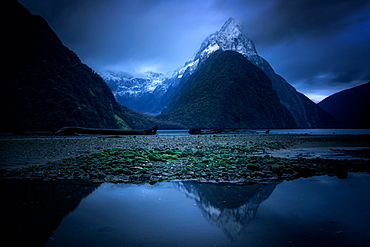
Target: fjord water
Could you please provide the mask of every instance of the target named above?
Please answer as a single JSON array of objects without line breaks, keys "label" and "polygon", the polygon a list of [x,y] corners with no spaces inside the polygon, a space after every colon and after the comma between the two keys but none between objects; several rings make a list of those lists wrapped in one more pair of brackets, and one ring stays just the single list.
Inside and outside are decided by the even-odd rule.
[{"label": "fjord water", "polygon": [[[271,129],[270,132],[272,134],[301,134],[322,135],[357,135],[370,134],[370,129]],[[157,133],[159,135],[189,135],[188,130],[158,130]],[[267,129],[249,129],[249,131],[254,131],[259,134],[263,134],[265,133]],[[239,132],[239,134],[246,134],[243,132]],[[233,132],[232,132],[232,134],[237,134]]]},{"label": "fjord water", "polygon": [[358,173],[350,173],[346,179],[324,176],[287,181],[277,184],[272,183],[248,185],[220,184],[175,181],[159,183],[153,185],[145,184],[137,185],[104,183],[81,201],[75,210],[66,215],[44,246],[205,246],[367,246],[370,242],[370,192],[370,174]]}]

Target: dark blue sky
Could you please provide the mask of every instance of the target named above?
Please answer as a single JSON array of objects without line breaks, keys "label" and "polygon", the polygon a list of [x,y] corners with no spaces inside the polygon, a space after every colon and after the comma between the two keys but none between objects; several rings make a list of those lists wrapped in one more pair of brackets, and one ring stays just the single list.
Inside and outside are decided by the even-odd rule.
[{"label": "dark blue sky", "polygon": [[316,101],[336,92],[370,81],[370,2],[365,0],[200,0],[79,0],[18,0],[29,10],[44,17],[66,46],[76,52],[83,62],[96,70],[108,69],[136,74],[149,70],[165,73],[181,66],[194,55],[207,35],[218,30],[229,17],[233,17],[243,25],[245,35],[254,41],[258,53],[268,61],[276,71],[298,90]]}]

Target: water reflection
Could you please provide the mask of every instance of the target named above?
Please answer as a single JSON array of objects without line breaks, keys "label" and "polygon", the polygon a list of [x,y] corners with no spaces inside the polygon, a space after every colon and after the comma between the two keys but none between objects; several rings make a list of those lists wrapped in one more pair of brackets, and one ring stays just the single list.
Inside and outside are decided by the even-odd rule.
[{"label": "water reflection", "polygon": [[103,184],[87,197],[83,199],[77,208],[65,217],[45,246],[213,246],[367,246],[370,241],[370,211],[367,207],[370,203],[370,174],[350,174],[346,180],[326,176],[283,182],[276,185],[268,184],[248,186],[210,184],[186,182],[175,182],[159,183],[155,185]]},{"label": "water reflection", "polygon": [[283,182],[279,184],[260,184],[245,186],[226,184],[219,185],[207,183],[179,182],[169,182],[152,185],[113,184],[109,183],[102,184],[97,188],[91,185],[60,182],[51,183],[24,181],[1,181],[2,206],[1,210],[2,242],[7,246],[39,246],[47,240],[45,246],[221,246],[367,246],[370,241],[370,211],[368,206],[370,202],[370,174],[351,174],[346,179],[324,176]]},{"label": "water reflection", "polygon": [[125,246],[207,246],[212,242],[216,246],[224,246],[226,240],[233,241],[242,233],[244,228],[255,216],[260,203],[266,199],[276,187],[272,184],[241,185],[186,182],[169,182],[152,185],[113,184],[107,183],[101,185],[97,190],[82,201],[75,211],[65,217],[55,233],[51,237],[45,246],[87,246],[93,243],[97,246],[115,246],[119,243]]},{"label": "water reflection", "polygon": [[86,197],[98,187],[98,184],[93,184],[81,182],[67,181],[47,182],[36,180],[0,180],[0,192],[1,204],[0,208],[1,238],[0,242],[2,246],[39,246],[46,242],[52,233],[58,226],[64,217],[78,206],[82,198]]},{"label": "water reflection", "polygon": [[250,185],[222,184],[202,183],[186,182],[181,182],[175,184],[176,187],[184,191],[188,197],[195,200],[203,215],[207,220],[222,229],[226,236],[233,241],[242,233],[245,227],[255,216],[261,202],[268,198],[273,191],[276,185],[274,184],[260,184]]}]

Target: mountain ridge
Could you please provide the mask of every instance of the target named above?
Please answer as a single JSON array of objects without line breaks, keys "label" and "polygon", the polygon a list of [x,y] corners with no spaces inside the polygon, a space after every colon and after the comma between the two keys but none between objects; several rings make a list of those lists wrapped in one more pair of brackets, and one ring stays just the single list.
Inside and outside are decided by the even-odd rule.
[{"label": "mountain ridge", "polygon": [[217,51],[210,55],[207,59],[189,78],[182,88],[181,92],[174,98],[173,102],[167,110],[156,118],[158,119],[175,122],[179,123],[189,128],[193,127],[206,128],[296,128],[298,127],[289,111],[280,103],[277,94],[272,88],[272,83],[265,73],[239,53],[232,51]]},{"label": "mountain ridge", "polygon": [[40,16],[34,15],[17,1],[6,1],[1,18],[3,34],[5,38],[1,40],[0,50],[2,57],[0,66],[2,77],[2,90],[0,90],[0,103],[2,111],[2,120],[0,126],[1,131],[47,130],[69,126],[91,127],[98,128],[140,128],[145,126],[152,125],[153,121],[142,114],[131,110],[117,103],[110,89],[100,76],[87,66],[81,62],[77,55],[63,44],[45,20]]},{"label": "mountain ridge", "polygon": [[[233,18],[229,18],[221,28],[220,31],[217,32],[208,36],[202,44],[201,48],[193,58],[194,64],[199,64],[206,60],[210,55],[217,50],[232,50],[241,54],[254,64],[261,69],[268,75],[272,82],[273,88],[277,93],[282,104],[290,111],[300,128],[320,128],[337,127],[336,122],[333,117],[302,94],[297,92],[294,87],[287,82],[281,76],[276,74],[270,64],[266,60],[259,56],[252,40],[246,38],[242,31],[241,25]],[[192,68],[188,71],[193,71],[196,69]]]},{"label": "mountain ridge", "polygon": [[168,89],[172,81],[168,76],[160,73],[148,72],[142,77],[135,77],[127,73],[120,73],[109,71],[101,71],[99,73],[108,85],[116,99],[120,104],[148,115],[159,115],[161,111],[156,109],[160,102],[162,97]]},{"label": "mountain ridge", "polygon": [[266,60],[259,56],[252,40],[249,39],[243,34],[241,25],[234,18],[229,18],[221,28],[216,32],[207,36],[201,45],[199,50],[195,54],[192,59],[188,60],[184,66],[173,72],[172,77],[163,80],[167,85],[165,90],[161,91],[160,97],[157,97],[156,101],[151,104],[152,109],[156,109],[156,114],[168,107],[171,101],[179,92],[186,81],[207,58],[213,53],[218,50],[232,50],[241,54],[267,74],[272,81],[274,90],[276,91],[282,104],[290,111],[300,128],[323,128],[336,127],[337,125],[335,120],[332,116],[301,93],[297,92],[295,88],[279,75],[276,74],[271,66]]},{"label": "mountain ridge", "polygon": [[363,84],[349,89],[343,90],[332,95],[319,102],[319,106],[324,109],[335,117],[338,123],[340,128],[370,128],[370,82]]}]

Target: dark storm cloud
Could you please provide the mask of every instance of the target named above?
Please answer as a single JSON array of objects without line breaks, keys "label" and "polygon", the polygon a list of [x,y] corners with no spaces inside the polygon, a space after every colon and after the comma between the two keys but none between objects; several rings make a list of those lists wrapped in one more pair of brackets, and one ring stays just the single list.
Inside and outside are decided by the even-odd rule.
[{"label": "dark storm cloud", "polygon": [[[349,87],[370,81],[370,70],[368,69],[370,50],[369,46],[370,42],[370,6],[368,1],[340,1],[328,0],[320,1],[304,0],[296,1],[283,0],[279,1],[270,1],[269,7],[263,10],[255,18],[243,20],[261,54],[272,64],[276,71],[299,89],[307,94],[321,94],[325,91],[330,94]],[[256,25],[260,28],[252,28]],[[333,91],[328,91],[330,87]]]},{"label": "dark storm cloud", "polygon": [[279,74],[300,91],[314,98],[316,93],[319,98],[343,89],[369,81],[370,77],[369,67],[370,59],[370,5],[367,0],[318,0],[299,0],[295,1],[285,0],[206,0],[202,1],[194,0],[141,0],[136,1],[126,0],[19,0],[32,12],[43,16],[66,45],[77,53],[85,63],[97,70],[107,68],[132,72],[144,71],[149,69],[162,72],[170,71],[182,65],[195,53],[206,36],[218,30],[228,18],[232,17],[242,23],[246,35],[253,40],[260,55],[266,59]]},{"label": "dark storm cloud", "polygon": [[262,27],[251,31],[258,37],[254,37],[265,41],[274,40],[274,42],[291,41],[295,39],[310,38],[317,36],[326,36],[337,33],[362,23],[362,18],[369,17],[367,11],[370,3],[366,0],[351,1],[345,0],[298,0],[296,1],[284,0],[278,1],[270,1],[269,7],[261,11],[257,17],[252,21],[254,25]]},{"label": "dark storm cloud", "polygon": [[87,63],[96,69],[102,67],[114,67],[129,70],[143,70],[147,68],[157,69],[163,72],[167,69],[173,70],[183,65],[196,51],[205,37],[210,33],[218,30],[226,18],[222,16],[216,25],[211,26],[217,16],[213,15],[209,1],[179,1],[157,0],[138,1],[124,0],[81,0],[77,1],[65,0],[49,0],[46,7],[43,1],[21,0],[27,6],[32,7],[33,12],[44,16],[66,45],[72,49]]},{"label": "dark storm cloud", "polygon": [[[112,0],[102,0],[98,1],[88,0],[51,0],[47,1],[21,0],[32,12],[43,15],[65,44],[76,52],[82,60],[95,68],[111,66],[128,70],[142,70],[147,67],[164,71],[168,68],[172,70],[180,66],[195,53],[203,39],[211,32],[216,31],[225,20],[225,17],[219,18],[219,23],[211,28],[206,28],[215,18],[210,9],[211,4],[206,1],[170,1],[164,0],[150,1]],[[203,13],[210,13],[210,16]]]}]

